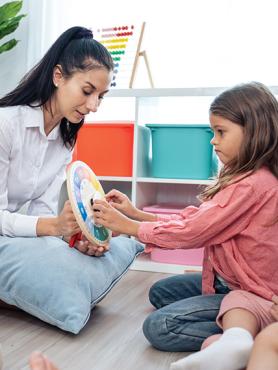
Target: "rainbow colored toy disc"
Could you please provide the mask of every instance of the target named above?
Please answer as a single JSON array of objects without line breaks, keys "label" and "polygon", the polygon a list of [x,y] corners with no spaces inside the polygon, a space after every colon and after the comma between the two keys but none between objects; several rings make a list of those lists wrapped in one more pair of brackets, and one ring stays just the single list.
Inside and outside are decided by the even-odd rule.
[{"label": "rainbow colored toy disc", "polygon": [[93,214],[91,207],[91,200],[103,199],[105,195],[101,185],[96,177],[94,173],[88,165],[81,161],[75,161],[69,166],[67,173],[67,189],[70,202],[77,221],[83,233],[89,241],[98,245],[106,245],[111,237],[111,231],[104,227],[94,223]]}]

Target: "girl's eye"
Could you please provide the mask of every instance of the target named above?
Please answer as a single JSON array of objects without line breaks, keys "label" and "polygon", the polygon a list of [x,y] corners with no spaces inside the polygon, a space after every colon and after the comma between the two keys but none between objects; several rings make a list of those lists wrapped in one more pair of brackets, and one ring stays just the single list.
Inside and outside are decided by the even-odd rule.
[{"label": "girl's eye", "polygon": [[223,137],[223,130],[218,129],[217,131],[221,137],[222,135]]},{"label": "girl's eye", "polygon": [[104,96],[99,96],[99,100],[105,99],[104,98]]},{"label": "girl's eye", "polygon": [[83,89],[83,94],[86,96],[90,95],[91,93],[92,92],[84,91]]}]

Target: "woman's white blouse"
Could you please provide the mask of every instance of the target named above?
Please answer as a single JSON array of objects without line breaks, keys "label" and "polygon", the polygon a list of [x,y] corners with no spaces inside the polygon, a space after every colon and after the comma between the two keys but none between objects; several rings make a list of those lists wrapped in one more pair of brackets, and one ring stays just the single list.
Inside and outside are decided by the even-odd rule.
[{"label": "woman's white blouse", "polygon": [[[25,106],[10,107],[0,108],[0,234],[7,236],[23,236],[27,237],[36,236],[36,225],[39,217],[51,217],[57,214],[58,199],[61,185],[65,178],[66,165],[71,162],[71,151],[64,146],[60,133],[59,126],[55,127],[47,137],[44,130],[43,112],[40,107],[36,108]],[[29,201],[26,214],[16,213]]]}]

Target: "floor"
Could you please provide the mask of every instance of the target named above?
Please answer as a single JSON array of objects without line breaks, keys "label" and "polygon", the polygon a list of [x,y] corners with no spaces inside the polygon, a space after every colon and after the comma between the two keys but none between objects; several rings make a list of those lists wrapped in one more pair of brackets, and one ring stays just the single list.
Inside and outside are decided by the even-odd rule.
[{"label": "floor", "polygon": [[1,327],[0,338],[4,354],[4,370],[11,370],[28,369],[28,356],[34,350],[40,350],[55,362],[60,370],[168,370],[170,363],[184,356],[186,353],[172,353],[157,351],[148,344],[141,330],[142,324],[146,316],[153,310],[148,300],[148,290],[155,281],[167,276],[166,274],[136,271],[129,271],[107,296],[92,312],[91,318],[81,333],[76,336],[66,333],[39,320],[23,312],[0,309],[0,323]]}]

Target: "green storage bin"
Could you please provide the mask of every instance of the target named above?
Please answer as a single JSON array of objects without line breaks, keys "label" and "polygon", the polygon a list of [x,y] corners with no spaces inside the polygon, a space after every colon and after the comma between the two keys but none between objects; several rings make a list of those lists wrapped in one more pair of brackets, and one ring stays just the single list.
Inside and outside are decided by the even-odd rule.
[{"label": "green storage bin", "polygon": [[210,144],[213,134],[208,124],[148,124],[146,125],[151,131],[151,144],[152,150],[151,173],[151,177],[170,178],[195,179],[208,179],[214,174],[216,166],[215,159],[213,155],[213,146]]}]

